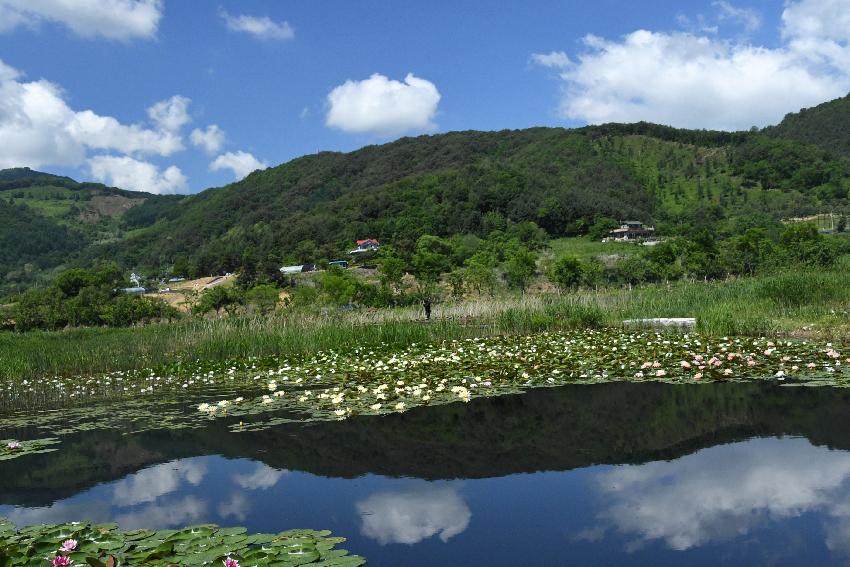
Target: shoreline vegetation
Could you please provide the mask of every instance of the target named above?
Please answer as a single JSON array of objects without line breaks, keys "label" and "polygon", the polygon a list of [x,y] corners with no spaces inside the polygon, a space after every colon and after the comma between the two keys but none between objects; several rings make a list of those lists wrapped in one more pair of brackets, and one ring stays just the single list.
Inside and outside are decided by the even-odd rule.
[{"label": "shoreline vegetation", "polygon": [[844,341],[850,338],[850,284],[843,269],[845,262],[838,262],[835,269],[804,269],[715,281],[682,281],[625,288],[584,289],[561,294],[536,294],[489,296],[435,303],[434,319],[424,322],[420,306],[346,311],[287,310],[268,315],[247,315],[213,319],[193,319],[128,328],[88,328],[20,333],[0,332],[0,379],[17,381],[55,375],[81,375],[159,367],[182,361],[220,361],[234,358],[314,354],[323,351],[383,345],[400,349],[416,343],[583,328],[619,327],[625,319],[661,317],[697,317],[697,333],[716,336],[769,336]]}]

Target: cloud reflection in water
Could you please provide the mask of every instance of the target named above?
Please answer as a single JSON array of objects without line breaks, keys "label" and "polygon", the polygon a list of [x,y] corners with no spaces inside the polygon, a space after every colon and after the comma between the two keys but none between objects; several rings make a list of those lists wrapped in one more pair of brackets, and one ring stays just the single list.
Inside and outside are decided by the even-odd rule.
[{"label": "cloud reflection in water", "polygon": [[180,499],[173,499],[169,501],[152,503],[144,506],[140,509],[116,515],[114,519],[125,530],[155,527],[158,529],[179,527],[200,521],[208,515],[208,501],[191,495]]},{"label": "cloud reflection in water", "polygon": [[457,485],[434,486],[430,484],[423,483],[409,489],[376,493],[355,504],[357,511],[361,518],[361,533],[383,545],[394,543],[414,544],[438,534],[443,543],[467,529],[472,513],[459,493]]},{"label": "cloud reflection in water", "polygon": [[202,482],[207,471],[205,462],[199,459],[183,459],[157,465],[144,469],[116,483],[113,494],[113,503],[122,506],[128,506],[155,501],[159,497],[178,490],[184,481],[194,486],[198,486]]},{"label": "cloud reflection in water", "polygon": [[277,484],[281,477],[290,471],[274,469],[263,463],[256,463],[255,470],[249,474],[239,473],[232,476],[233,482],[242,488],[248,490],[265,490],[272,487]]},{"label": "cloud reflection in water", "polygon": [[660,540],[673,550],[685,550],[711,543],[731,540],[769,522],[797,517],[809,512],[816,512],[826,515],[826,544],[831,550],[850,552],[850,460],[850,453],[813,446],[806,439],[755,439],[750,441],[714,447],[668,462],[654,462],[641,465],[620,466],[597,476],[596,486],[605,503],[597,518],[600,523],[576,535],[579,540],[598,541],[609,528],[633,539],[626,550],[636,550],[651,541]]}]

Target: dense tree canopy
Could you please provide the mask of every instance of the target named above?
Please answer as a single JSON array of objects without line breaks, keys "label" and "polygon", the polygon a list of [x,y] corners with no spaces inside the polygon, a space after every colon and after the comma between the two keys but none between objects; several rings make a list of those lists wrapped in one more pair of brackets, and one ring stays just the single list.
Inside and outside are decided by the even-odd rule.
[{"label": "dense tree canopy", "polygon": [[[850,167],[839,140],[850,144],[850,129],[831,126],[848,102],[844,99],[787,118],[781,125],[763,132],[722,132],[677,129],[648,123],[596,125],[578,129],[540,128],[494,132],[458,132],[409,138],[348,153],[322,152],[252,174],[240,182],[186,197],[137,194],[19,168],[0,171],[0,295],[27,287],[60,267],[91,266],[104,259],[115,260],[124,270],[139,269],[150,273],[195,276],[244,271],[243,288],[274,282],[257,275],[276,265],[326,262],[346,255],[357,238],[377,238],[406,260],[417,255],[407,268],[433,274],[458,265],[479,277],[474,289],[485,289],[490,279],[480,267],[506,261],[493,246],[493,234],[517,239],[533,251],[550,238],[587,234],[600,238],[617,222],[628,219],[654,224],[661,235],[688,237],[709,234],[718,241],[742,236],[751,228],[765,228],[775,242],[780,219],[829,212],[849,213]],[[692,244],[678,268],[713,278],[722,249]],[[452,255],[420,244],[424,236],[451,244]],[[663,259],[646,258],[635,273],[663,264]],[[483,240],[490,242],[490,250],[481,250]],[[386,284],[398,287],[395,275]]]}]

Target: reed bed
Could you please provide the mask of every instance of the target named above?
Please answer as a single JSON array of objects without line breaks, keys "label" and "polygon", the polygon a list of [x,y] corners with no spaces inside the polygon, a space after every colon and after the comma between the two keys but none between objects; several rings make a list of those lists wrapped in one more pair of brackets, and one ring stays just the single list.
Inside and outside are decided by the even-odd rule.
[{"label": "reed bed", "polygon": [[123,329],[89,328],[54,332],[0,333],[0,379],[23,380],[41,376],[94,373],[155,367],[181,360],[221,360],[240,357],[303,354],[332,349],[345,350],[355,347],[401,348],[414,343],[573,328],[617,326],[625,319],[660,317],[697,317],[697,330],[707,335],[788,336],[814,336],[842,341],[850,336],[850,280],[842,270],[828,271],[801,271],[714,282],[680,282],[619,289],[606,288],[564,293],[469,297],[436,305],[434,318],[426,323],[417,307],[346,312],[334,310],[285,311],[269,316],[246,316],[217,319],[194,319]]}]

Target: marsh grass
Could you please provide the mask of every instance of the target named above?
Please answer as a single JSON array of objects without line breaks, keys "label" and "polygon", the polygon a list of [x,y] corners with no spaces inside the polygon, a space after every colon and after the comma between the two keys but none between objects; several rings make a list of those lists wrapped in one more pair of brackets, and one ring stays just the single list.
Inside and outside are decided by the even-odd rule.
[{"label": "marsh grass", "polygon": [[23,380],[39,376],[62,374],[83,374],[154,367],[180,360],[217,360],[254,356],[304,354],[323,350],[362,347],[400,348],[415,343],[506,334],[519,334],[558,329],[617,326],[625,319],[659,317],[697,317],[697,330],[707,335],[801,335],[840,340],[850,337],[850,280],[843,270],[827,271],[797,271],[715,282],[682,282],[644,286],[631,289],[584,290],[571,294],[479,297],[436,305],[434,321],[424,322],[417,307],[347,312],[286,312],[268,317],[249,316],[209,320],[188,319],[177,323],[118,329],[88,328],[56,332],[0,333],[0,378]]}]

